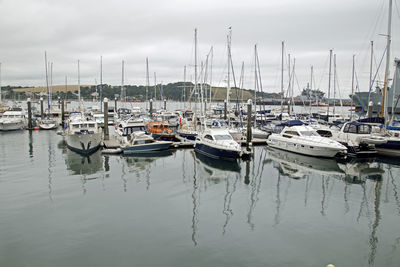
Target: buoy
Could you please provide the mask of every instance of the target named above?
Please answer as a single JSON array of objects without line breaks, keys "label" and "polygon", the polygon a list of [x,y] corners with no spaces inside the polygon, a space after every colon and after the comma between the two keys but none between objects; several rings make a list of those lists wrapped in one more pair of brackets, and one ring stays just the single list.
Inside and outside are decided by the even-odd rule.
[{"label": "buoy", "polygon": [[334,267],[336,266],[332,264],[328,264],[327,267]]},{"label": "buoy", "polygon": [[39,130],[39,128],[40,127],[36,126],[32,129],[35,130]]},{"label": "buoy", "polygon": [[117,124],[116,126],[115,124],[115,130],[119,129],[118,128]]}]

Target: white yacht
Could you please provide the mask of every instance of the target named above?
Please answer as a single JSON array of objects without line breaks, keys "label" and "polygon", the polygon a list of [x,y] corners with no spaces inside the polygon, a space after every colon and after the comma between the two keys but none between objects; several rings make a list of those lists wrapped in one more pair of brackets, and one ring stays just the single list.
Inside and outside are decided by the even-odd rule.
[{"label": "white yacht", "polygon": [[72,112],[68,121],[68,126],[65,132],[67,146],[72,150],[79,153],[85,154],[89,154],[99,149],[101,143],[102,137],[102,131],[95,121],[87,119],[79,112]]},{"label": "white yacht", "polygon": [[240,145],[234,140],[228,130],[219,128],[215,129],[207,129],[200,135],[196,137],[195,151],[202,154],[212,158],[219,159],[223,159],[234,160],[241,157],[242,153]]},{"label": "white yacht", "polygon": [[347,147],[349,153],[358,155],[362,155],[377,154],[376,145],[381,145],[386,143],[387,141],[385,138],[374,134],[372,134],[372,126],[364,123],[356,122],[347,122],[338,130],[331,130],[332,139],[339,142]]},{"label": "white yacht", "polygon": [[312,127],[303,125],[290,126],[290,123],[284,123],[279,126],[277,131],[269,136],[266,143],[271,147],[280,149],[292,152],[309,156],[332,158],[333,157],[347,154],[347,150],[345,146],[335,141],[325,137],[320,136]]},{"label": "white yacht", "polygon": [[19,130],[23,129],[27,127],[27,120],[25,114],[22,110],[18,110],[20,111],[5,111],[0,119],[0,131],[8,131]]},{"label": "white yacht", "polygon": [[58,125],[55,119],[50,118],[46,118],[44,119],[39,121],[38,125],[41,130],[50,130],[55,129],[59,126]]}]

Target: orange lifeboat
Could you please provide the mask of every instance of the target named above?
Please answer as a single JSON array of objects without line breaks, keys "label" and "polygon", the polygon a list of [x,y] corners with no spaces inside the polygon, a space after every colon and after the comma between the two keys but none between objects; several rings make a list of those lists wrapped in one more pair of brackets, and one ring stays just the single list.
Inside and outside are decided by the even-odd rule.
[{"label": "orange lifeboat", "polygon": [[151,134],[154,138],[159,139],[167,140],[171,140],[175,138],[175,134],[173,132],[169,127],[167,122],[149,122],[146,126],[146,131]]}]

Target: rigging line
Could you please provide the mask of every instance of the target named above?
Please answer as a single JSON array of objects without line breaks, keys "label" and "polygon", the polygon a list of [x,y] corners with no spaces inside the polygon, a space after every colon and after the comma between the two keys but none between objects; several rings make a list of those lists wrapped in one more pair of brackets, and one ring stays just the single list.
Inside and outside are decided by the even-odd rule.
[{"label": "rigging line", "polygon": [[329,54],[326,58],[326,61],[325,61],[322,74],[321,74],[318,86],[318,88],[321,88],[322,80],[323,80],[326,73],[323,72],[327,69],[329,58]]},{"label": "rigging line", "polygon": [[335,71],[336,81],[336,85],[339,96],[340,101],[340,105],[342,108],[343,104],[342,99],[341,92],[339,84],[339,77],[336,69]]},{"label": "rigging line", "polygon": [[[301,93],[301,91],[300,87],[296,73],[294,73],[294,78],[296,81],[297,86],[300,93]],[[304,98],[301,98],[301,99],[303,103],[303,106],[305,109],[305,105]]]},{"label": "rigging line", "polygon": [[397,4],[397,1],[394,1],[395,5],[395,8],[397,12],[398,17],[400,18],[400,13],[399,8]]},{"label": "rigging line", "polygon": [[[369,88],[368,97],[369,100],[370,98],[371,91],[373,86],[372,86],[375,82],[376,77],[379,71],[380,67],[382,63],[387,50],[387,47],[386,47],[383,54],[379,64],[376,72]],[[360,114],[364,112],[364,109],[365,105],[363,102],[362,105],[363,103],[363,107]],[[367,103],[366,103],[367,106],[369,104]],[[357,79],[357,83],[358,85],[358,81]]]}]

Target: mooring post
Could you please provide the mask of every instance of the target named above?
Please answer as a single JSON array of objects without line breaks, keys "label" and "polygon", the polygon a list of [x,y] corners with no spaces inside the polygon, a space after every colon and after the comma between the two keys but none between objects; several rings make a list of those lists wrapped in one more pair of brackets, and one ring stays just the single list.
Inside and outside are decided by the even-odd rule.
[{"label": "mooring post", "polygon": [[372,118],[373,108],[373,103],[371,100],[368,104],[368,111],[367,109],[368,118]]},{"label": "mooring post", "polygon": [[246,162],[245,174],[244,179],[244,183],[247,185],[249,185],[250,181],[250,162],[248,159]]},{"label": "mooring post", "polygon": [[168,110],[166,108],[166,102],[167,102],[165,98],[164,101],[164,110]]},{"label": "mooring post", "polygon": [[152,118],[153,108],[153,100],[151,99],[150,98],[149,103],[150,108],[149,113],[151,118]]},{"label": "mooring post", "polygon": [[115,96],[114,102],[115,100],[114,105],[114,112],[117,113],[117,99]]},{"label": "mooring post", "polygon": [[224,120],[227,120],[227,102],[228,101],[224,100]]},{"label": "mooring post", "polygon": [[40,101],[41,115],[41,120],[45,119],[44,118],[44,108],[43,104],[44,106],[43,101],[43,97],[40,97]]},{"label": "mooring post", "polygon": [[32,128],[32,120],[31,99],[29,98],[27,99],[28,111],[28,129],[31,130],[32,130],[33,126]]},{"label": "mooring post", "polygon": [[108,125],[108,99],[106,98],[105,97],[103,101],[104,105],[104,140],[109,140]]},{"label": "mooring post", "polygon": [[64,101],[64,97],[61,101],[61,121],[62,129],[64,129],[65,119],[65,110]]},{"label": "mooring post", "polygon": [[250,149],[250,145],[252,137],[251,127],[252,123],[252,101],[250,98],[247,103],[247,128],[246,143],[246,147],[248,151]]}]

